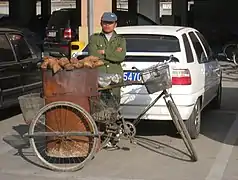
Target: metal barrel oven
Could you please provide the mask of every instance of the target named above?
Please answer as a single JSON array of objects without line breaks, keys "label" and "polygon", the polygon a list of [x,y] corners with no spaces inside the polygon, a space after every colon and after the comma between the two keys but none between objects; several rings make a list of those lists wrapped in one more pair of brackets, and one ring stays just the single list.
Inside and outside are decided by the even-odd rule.
[{"label": "metal barrel oven", "polygon": [[[63,70],[54,74],[49,70],[42,70],[43,82],[43,90],[46,105],[53,102],[60,101],[66,101],[74,103],[80,106],[90,113],[90,106],[89,97],[98,97],[98,69],[93,69],[84,68],[80,69],[76,69],[71,71],[67,71]],[[67,109],[61,109],[55,109],[48,112],[46,114],[45,120],[47,131],[57,131],[61,132],[78,131],[84,132],[89,131],[91,127],[87,127],[80,119],[85,118]],[[68,156],[79,157],[85,156],[89,150],[90,146],[89,141],[89,137],[84,137],[77,136],[69,138],[72,140],[65,139],[65,143],[68,143],[66,148],[65,144],[59,143],[55,137],[47,137],[47,155],[53,157],[63,157],[68,158]]]}]

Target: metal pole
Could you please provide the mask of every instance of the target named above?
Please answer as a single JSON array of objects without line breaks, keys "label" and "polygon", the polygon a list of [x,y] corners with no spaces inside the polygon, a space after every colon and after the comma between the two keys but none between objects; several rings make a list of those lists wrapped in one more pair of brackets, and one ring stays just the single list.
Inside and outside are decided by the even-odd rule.
[{"label": "metal pole", "polygon": [[88,12],[87,16],[88,20],[88,40],[89,38],[93,33],[94,29],[94,0],[88,0],[87,2]]}]

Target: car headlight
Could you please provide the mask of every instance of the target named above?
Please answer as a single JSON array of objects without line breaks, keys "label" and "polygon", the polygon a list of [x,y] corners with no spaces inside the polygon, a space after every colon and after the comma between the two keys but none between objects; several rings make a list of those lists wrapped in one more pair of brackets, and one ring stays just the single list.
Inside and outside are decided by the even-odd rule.
[{"label": "car headlight", "polygon": [[99,86],[104,87],[111,85],[113,83],[119,83],[122,77],[118,74],[110,74],[100,73],[98,80],[98,82]]}]

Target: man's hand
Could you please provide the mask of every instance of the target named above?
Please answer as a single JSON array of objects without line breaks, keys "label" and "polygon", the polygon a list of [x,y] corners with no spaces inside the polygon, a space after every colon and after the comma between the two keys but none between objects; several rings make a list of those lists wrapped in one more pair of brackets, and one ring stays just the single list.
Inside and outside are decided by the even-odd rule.
[{"label": "man's hand", "polygon": [[123,49],[120,47],[119,47],[115,50],[118,52],[122,52]]},{"label": "man's hand", "polygon": [[105,52],[104,50],[98,50],[97,52],[102,55],[106,53]]}]

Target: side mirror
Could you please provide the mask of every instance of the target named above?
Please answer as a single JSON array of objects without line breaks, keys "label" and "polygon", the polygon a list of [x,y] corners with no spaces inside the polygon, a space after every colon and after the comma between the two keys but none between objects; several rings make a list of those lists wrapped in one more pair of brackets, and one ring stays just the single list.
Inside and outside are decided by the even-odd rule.
[{"label": "side mirror", "polygon": [[218,53],[217,56],[220,57],[226,57],[226,54],[224,53]]},{"label": "side mirror", "polygon": [[226,54],[222,53],[216,53],[218,54],[214,53],[213,52],[212,57],[213,59],[217,59],[219,61],[225,60],[226,58]]}]

